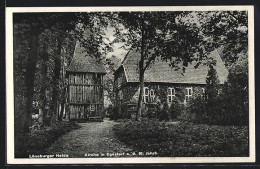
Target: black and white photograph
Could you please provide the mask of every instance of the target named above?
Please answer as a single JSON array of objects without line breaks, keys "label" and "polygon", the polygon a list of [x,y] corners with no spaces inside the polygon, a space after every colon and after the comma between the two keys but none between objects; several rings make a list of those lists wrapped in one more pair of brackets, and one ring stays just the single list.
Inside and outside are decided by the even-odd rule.
[{"label": "black and white photograph", "polygon": [[155,7],[112,7],[46,8],[6,8],[7,23],[6,30],[6,47],[7,127],[7,164],[57,164],[126,163],[179,163],[254,162],[255,158],[254,43],[254,22],[252,6],[190,6],[182,7],[164,6]]}]

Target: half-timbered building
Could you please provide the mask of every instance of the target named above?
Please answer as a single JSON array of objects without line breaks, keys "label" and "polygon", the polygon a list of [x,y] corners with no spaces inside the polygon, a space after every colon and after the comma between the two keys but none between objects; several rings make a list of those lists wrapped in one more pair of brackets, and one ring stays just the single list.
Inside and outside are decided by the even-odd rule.
[{"label": "half-timbered building", "polygon": [[69,118],[70,120],[74,119],[79,120],[88,120],[92,118],[102,118],[103,114],[102,115],[104,105],[103,86],[103,78],[106,73],[105,69],[102,62],[98,61],[95,57],[90,55],[80,43],[81,42],[76,42],[75,48],[74,55],[70,64],[67,70],[68,85],[67,89],[68,93],[68,100]]}]

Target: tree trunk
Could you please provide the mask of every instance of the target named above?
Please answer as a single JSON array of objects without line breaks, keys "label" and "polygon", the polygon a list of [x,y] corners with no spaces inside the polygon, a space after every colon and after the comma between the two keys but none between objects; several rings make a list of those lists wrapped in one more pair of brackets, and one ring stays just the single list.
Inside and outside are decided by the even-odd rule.
[{"label": "tree trunk", "polygon": [[30,42],[30,51],[28,57],[28,62],[27,66],[25,82],[26,92],[26,96],[27,100],[26,105],[26,117],[25,128],[25,132],[29,132],[30,131],[29,128],[31,126],[32,120],[32,107],[34,91],[34,86],[36,67],[37,59],[39,52],[39,33],[35,32],[32,31]]},{"label": "tree trunk", "polygon": [[63,117],[63,115],[65,107],[65,102],[62,102],[61,105],[61,109],[59,117],[59,119],[57,120],[62,121]]},{"label": "tree trunk", "polygon": [[[62,121],[63,117],[64,109],[66,112],[65,107],[65,103],[67,102],[66,97],[67,96],[66,93],[67,92],[66,87],[65,72],[65,57],[62,57],[62,71],[61,78],[63,90],[60,92],[62,92],[61,97],[61,110],[58,114],[58,121]],[[65,116],[66,118],[66,113]]]},{"label": "tree trunk", "polygon": [[63,97],[61,101],[61,109],[58,115],[58,121],[62,121],[63,115],[65,104],[65,92],[67,91],[63,90],[64,94],[63,92],[62,98]]},{"label": "tree trunk", "polygon": [[48,116],[48,109],[46,109],[47,103],[48,105],[47,101],[48,102],[45,94],[47,90],[46,86],[42,88],[41,95],[41,99],[40,97],[41,101],[41,105],[43,118],[43,124],[44,126],[49,125],[49,118],[47,118]]},{"label": "tree trunk", "polygon": [[141,117],[142,100],[143,96],[144,84],[144,71],[145,73],[144,64],[144,60],[145,56],[144,54],[145,40],[146,36],[145,38],[144,23],[144,21],[142,27],[141,33],[142,31],[141,47],[141,58],[139,64],[139,76],[140,86],[140,90],[138,102],[137,106],[136,119],[134,120],[139,121],[138,116]]},{"label": "tree trunk", "polygon": [[43,59],[42,70],[41,68],[42,81],[40,93],[40,107],[42,110],[42,123],[45,127],[49,121],[49,119],[46,119],[47,113],[46,107],[47,103],[46,93],[47,89],[47,84],[46,82],[48,70],[47,66],[47,62],[49,59],[49,55],[47,51],[47,46],[45,43],[43,46],[43,52],[41,58]]},{"label": "tree trunk", "polygon": [[139,117],[141,117],[142,100],[143,96],[144,84],[144,71],[143,67],[144,63],[144,59],[141,55],[141,59],[139,63],[139,75],[140,85],[140,89],[138,101],[137,108],[136,116],[135,120],[138,121],[139,121]]},{"label": "tree trunk", "polygon": [[59,88],[60,77],[61,65],[61,47],[62,49],[61,43],[62,43],[61,39],[58,39],[57,50],[56,55],[54,61],[55,65],[54,70],[53,87],[52,100],[51,111],[51,123],[54,123],[56,121],[57,115],[58,110],[57,109],[58,102]]},{"label": "tree trunk", "polygon": [[139,95],[137,108],[136,119],[134,120],[138,121],[140,119],[138,118],[142,116],[141,115],[142,101],[143,96],[144,82],[144,73],[140,73],[140,91]]}]

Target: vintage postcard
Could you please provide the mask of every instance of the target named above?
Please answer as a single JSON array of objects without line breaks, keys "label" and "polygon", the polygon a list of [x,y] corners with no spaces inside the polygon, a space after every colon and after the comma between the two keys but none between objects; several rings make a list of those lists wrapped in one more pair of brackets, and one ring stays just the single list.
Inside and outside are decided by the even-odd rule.
[{"label": "vintage postcard", "polygon": [[143,163],[242,163],[255,162],[255,120],[254,43],[254,6],[175,6],[139,7],[32,7],[6,8],[6,52],[7,120],[7,164],[90,164]]}]

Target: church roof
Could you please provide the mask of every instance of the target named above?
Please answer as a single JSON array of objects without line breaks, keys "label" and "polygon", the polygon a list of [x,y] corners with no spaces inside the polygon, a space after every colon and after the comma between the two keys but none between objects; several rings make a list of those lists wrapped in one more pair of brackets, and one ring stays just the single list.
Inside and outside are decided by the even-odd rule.
[{"label": "church roof", "polygon": [[74,54],[71,62],[67,70],[69,72],[83,72],[100,73],[106,73],[104,66],[102,62],[97,60],[95,57],[88,54],[84,47],[82,47],[79,41],[77,41],[75,47]]},{"label": "church roof", "polygon": [[[187,66],[185,72],[181,69],[177,70],[169,66],[169,62],[162,61],[157,59],[154,64],[153,64],[145,71],[144,78],[144,82],[155,82],[166,83],[199,84],[206,84],[206,79],[208,72],[209,67],[201,63],[198,68],[193,67],[196,65],[195,61]],[[140,54],[135,50],[130,50],[126,56],[121,66],[118,70],[123,68],[127,81],[128,82],[139,82],[139,76],[138,63],[140,59]],[[228,71],[223,62],[217,50],[213,50],[209,55],[212,59],[216,60],[216,64],[215,68],[217,72],[218,77],[220,81],[220,84],[224,84],[224,82],[227,78],[228,74]]]}]

